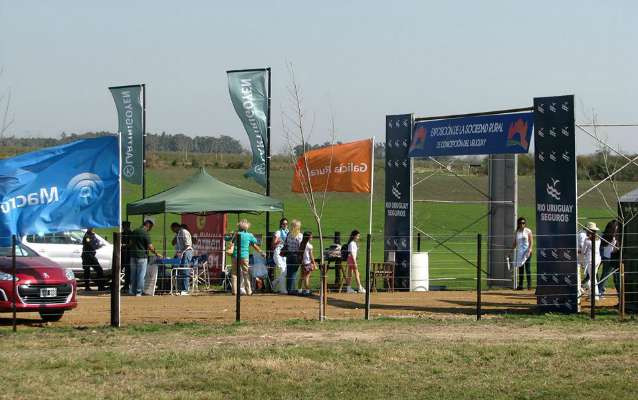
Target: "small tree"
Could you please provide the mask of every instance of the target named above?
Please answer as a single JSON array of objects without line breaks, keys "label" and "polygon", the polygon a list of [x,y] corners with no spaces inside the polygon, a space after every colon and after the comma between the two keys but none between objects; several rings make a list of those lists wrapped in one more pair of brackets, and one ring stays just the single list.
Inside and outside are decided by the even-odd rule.
[{"label": "small tree", "polygon": [[[320,188],[313,187],[310,175],[307,153],[312,147],[309,142],[313,127],[307,128],[306,113],[303,105],[301,88],[296,80],[293,64],[289,64],[290,85],[288,91],[290,102],[290,111],[282,113],[282,122],[290,163],[293,168],[295,179],[299,180],[306,201],[315,221],[319,237],[321,265],[324,263],[324,248],[323,231],[321,219],[327,202],[327,191],[329,176],[324,187]],[[335,135],[334,120],[331,116],[331,123],[330,142],[325,144],[333,145]],[[301,149],[300,157],[303,161],[302,166],[298,161],[298,153]],[[332,154],[329,165],[332,171]]]},{"label": "small tree", "polygon": [[[9,114],[11,102],[11,90],[9,87],[6,91],[0,92],[0,108],[3,112],[0,126],[0,140],[4,139],[4,136],[8,131],[14,122],[14,115],[10,116]],[[0,78],[2,77],[4,70],[3,68],[0,68]]]}]

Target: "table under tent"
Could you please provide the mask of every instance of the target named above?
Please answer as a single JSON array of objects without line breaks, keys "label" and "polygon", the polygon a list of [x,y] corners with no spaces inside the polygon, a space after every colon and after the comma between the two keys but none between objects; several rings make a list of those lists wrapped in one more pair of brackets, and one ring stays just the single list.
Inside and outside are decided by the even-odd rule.
[{"label": "table under tent", "polygon": [[163,214],[164,223],[163,240],[163,248],[166,249],[166,214],[186,214],[205,215],[221,213],[228,214],[256,214],[266,212],[283,212],[283,203],[279,200],[232,186],[221,181],[208,174],[203,167],[199,172],[190,177],[180,184],[157,194],[126,205],[127,216],[134,215],[152,215]]},{"label": "table under tent", "polygon": [[638,313],[638,188],[620,197],[619,202],[619,213],[620,221],[624,221],[622,245],[622,261],[624,264],[625,300],[625,310],[634,313]]}]

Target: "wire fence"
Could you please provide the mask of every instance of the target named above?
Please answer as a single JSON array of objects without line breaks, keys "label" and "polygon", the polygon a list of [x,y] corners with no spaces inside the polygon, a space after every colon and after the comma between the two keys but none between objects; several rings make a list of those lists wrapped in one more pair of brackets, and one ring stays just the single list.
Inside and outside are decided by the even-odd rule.
[{"label": "wire fence", "polygon": [[[274,245],[275,238],[257,238],[245,263],[241,256],[237,269],[237,252],[227,252],[233,236],[215,238],[215,244],[207,243],[209,251],[199,252],[195,242],[192,257],[185,258],[176,251],[171,239],[151,232],[149,237],[152,248],[134,250],[125,244],[121,253],[105,238],[98,237],[93,249],[88,248],[83,234],[32,235],[20,239],[16,249],[16,284],[17,296],[12,296],[11,273],[7,268],[14,250],[9,246],[0,247],[0,255],[4,260],[0,285],[0,303],[4,312],[13,298],[26,307],[17,311],[29,311],[28,303],[40,302],[41,309],[47,297],[77,302],[79,311],[86,307],[86,314],[100,309],[104,320],[105,301],[111,300],[111,307],[121,307],[124,323],[134,310],[136,321],[227,320],[238,319],[296,318],[315,319],[413,315],[418,314],[460,314],[481,316],[508,313],[532,313],[567,306],[566,312],[622,308],[638,310],[638,246],[628,245],[622,247],[623,261],[597,260],[593,283],[585,261],[579,257],[566,261],[560,257],[564,253],[577,254],[577,248],[534,248],[532,257],[545,252],[546,264],[569,265],[569,269],[549,273],[538,270],[536,262],[515,269],[510,259],[491,260],[489,270],[486,262],[494,249],[488,247],[487,235],[457,234],[453,232],[428,233],[417,238],[375,235],[360,237],[347,253],[339,247],[347,242],[339,233],[323,236],[324,250],[320,252],[318,237],[308,242],[315,247],[305,260],[281,260],[282,245]],[[50,258],[63,268],[73,287],[72,294],[61,289],[68,283],[53,279],[49,284],[42,274],[30,279],[19,269],[29,264],[26,260],[38,255]],[[56,288],[65,298],[61,299],[50,292],[39,290]],[[626,243],[635,243],[635,234],[626,233]],[[388,242],[397,245],[392,251],[383,249]],[[146,260],[143,270],[137,263],[141,257]],[[406,244],[415,240],[412,253]],[[541,243],[543,236],[536,236],[536,242]],[[116,258],[121,268],[114,268]],[[191,298],[177,300],[175,296]],[[243,245],[235,241],[237,249]],[[140,301],[132,297],[146,297]]]}]

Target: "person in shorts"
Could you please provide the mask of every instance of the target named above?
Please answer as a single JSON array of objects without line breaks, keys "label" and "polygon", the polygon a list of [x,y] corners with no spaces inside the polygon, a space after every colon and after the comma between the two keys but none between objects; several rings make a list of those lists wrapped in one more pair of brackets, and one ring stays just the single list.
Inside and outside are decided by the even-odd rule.
[{"label": "person in shorts", "polygon": [[347,275],[346,279],[347,293],[355,293],[351,286],[351,282],[353,274],[358,287],[358,293],[364,293],[366,292],[361,283],[357,260],[358,246],[357,242],[359,241],[360,237],[360,232],[357,230],[353,230],[350,235],[349,239],[346,245],[348,254],[347,259],[348,268]]},{"label": "person in shorts", "polygon": [[[250,224],[246,219],[242,219],[237,226],[239,231],[226,238],[226,241],[233,241],[234,247],[232,256],[233,264],[233,269],[231,275],[232,294],[236,294],[238,284],[237,280],[239,274],[239,280],[240,294],[252,295],[251,279],[249,272],[249,260],[250,246],[257,251],[265,258],[266,254],[260,248],[257,240],[253,234],[248,231]],[[241,238],[241,249],[238,249],[238,238]],[[239,263],[237,261],[238,250],[240,258]]]},{"label": "person in shorts", "polygon": [[302,260],[301,264],[302,270],[302,289],[300,295],[307,296],[311,295],[310,286],[310,277],[312,272],[317,269],[313,254],[313,246],[310,242],[313,237],[312,232],[308,231],[303,233],[303,237],[299,249],[300,254],[302,254]]}]

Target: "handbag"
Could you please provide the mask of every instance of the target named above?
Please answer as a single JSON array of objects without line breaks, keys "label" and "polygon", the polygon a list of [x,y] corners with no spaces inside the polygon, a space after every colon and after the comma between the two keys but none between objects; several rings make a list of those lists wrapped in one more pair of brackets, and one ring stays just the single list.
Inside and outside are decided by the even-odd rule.
[{"label": "handbag", "polygon": [[287,246],[287,241],[285,241],[284,244],[281,249],[279,255],[281,256],[279,257],[285,258],[289,255],[288,244]]},{"label": "handbag", "polygon": [[229,244],[226,249],[226,254],[229,255],[233,255],[235,246],[234,242],[236,237],[236,235],[235,233],[229,243]]}]

